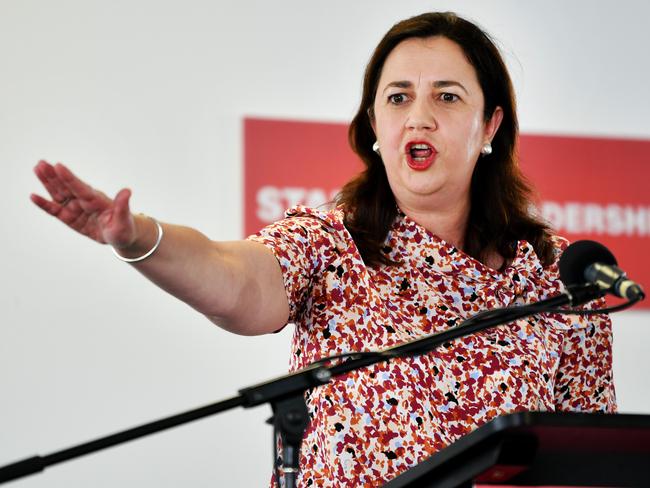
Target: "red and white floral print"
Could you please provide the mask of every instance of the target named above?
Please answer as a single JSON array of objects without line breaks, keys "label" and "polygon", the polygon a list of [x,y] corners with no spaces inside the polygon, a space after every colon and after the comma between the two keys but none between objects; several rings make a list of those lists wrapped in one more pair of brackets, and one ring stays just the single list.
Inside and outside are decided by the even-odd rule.
[{"label": "red and white floral print", "polygon": [[[305,395],[311,418],[301,449],[300,487],[344,487],[379,486],[498,415],[516,411],[617,411],[612,375],[611,324],[607,316],[569,316],[551,315],[526,319],[450,342],[427,355],[379,364],[346,375]],[[519,240],[515,258],[503,272],[495,271],[443,241],[400,213],[386,239],[384,252],[402,265],[366,267],[345,225],[341,208],[324,211],[298,206],[288,210],[286,218],[248,238],[270,247],[281,265],[290,307],[290,321],[295,323],[290,369],[297,370],[325,357],[347,352],[382,349],[447,329],[482,310],[535,301],[562,291],[556,263],[544,269],[530,244]],[[556,237],[558,258],[568,242]]]}]

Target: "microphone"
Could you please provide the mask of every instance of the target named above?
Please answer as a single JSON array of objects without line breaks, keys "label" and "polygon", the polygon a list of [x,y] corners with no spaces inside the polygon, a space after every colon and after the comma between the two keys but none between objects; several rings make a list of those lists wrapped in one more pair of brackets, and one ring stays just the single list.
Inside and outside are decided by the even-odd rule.
[{"label": "microphone", "polygon": [[645,298],[645,294],[641,286],[628,278],[623,270],[618,267],[616,259],[608,249],[598,242],[587,240],[582,240],[569,245],[560,258],[559,263],[561,280],[567,287],[587,283],[592,283],[596,285],[602,290],[612,293],[619,297],[632,301],[637,301]]}]

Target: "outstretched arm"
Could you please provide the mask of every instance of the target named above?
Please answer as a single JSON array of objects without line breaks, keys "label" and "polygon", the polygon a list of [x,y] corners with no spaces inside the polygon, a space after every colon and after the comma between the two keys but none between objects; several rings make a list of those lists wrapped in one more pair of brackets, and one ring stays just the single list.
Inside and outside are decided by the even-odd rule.
[{"label": "outstretched arm", "polygon": [[[279,264],[271,251],[261,244],[247,241],[215,242],[192,228],[162,223],[164,236],[156,252],[146,259],[131,265],[156,284],[194,308],[225,329],[238,334],[253,335],[276,331],[286,324],[289,313],[289,307]],[[36,205],[74,230],[100,243],[113,246],[120,255],[131,258],[143,255],[154,246],[157,238],[157,228],[153,220],[145,216],[132,214],[129,207],[130,190],[124,188],[112,199],[81,180],[62,164],[53,165],[41,160],[33,170],[50,195],[50,200],[34,194],[30,197]]]}]

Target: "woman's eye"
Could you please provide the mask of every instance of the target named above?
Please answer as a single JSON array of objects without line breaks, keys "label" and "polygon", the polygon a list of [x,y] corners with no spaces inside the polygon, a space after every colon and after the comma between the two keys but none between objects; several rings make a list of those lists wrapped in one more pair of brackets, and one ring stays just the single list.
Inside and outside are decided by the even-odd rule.
[{"label": "woman's eye", "polygon": [[407,101],[407,96],[401,93],[397,93],[399,94],[394,94],[389,96],[388,98],[389,102],[395,105],[399,105]]},{"label": "woman's eye", "polygon": [[446,102],[451,103],[456,101],[459,99],[458,95],[451,93],[443,93],[440,95],[440,99],[444,102]]}]

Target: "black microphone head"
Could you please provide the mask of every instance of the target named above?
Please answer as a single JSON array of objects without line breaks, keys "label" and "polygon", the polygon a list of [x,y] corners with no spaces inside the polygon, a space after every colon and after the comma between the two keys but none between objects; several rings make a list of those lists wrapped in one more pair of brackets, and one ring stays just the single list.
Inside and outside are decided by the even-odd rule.
[{"label": "black microphone head", "polygon": [[582,284],[586,282],[585,275],[585,271],[587,267],[595,263],[601,263],[611,265],[617,265],[617,262],[613,254],[603,245],[597,242],[588,240],[583,240],[575,242],[568,246],[561,256],[559,261],[560,279],[566,286]]}]

